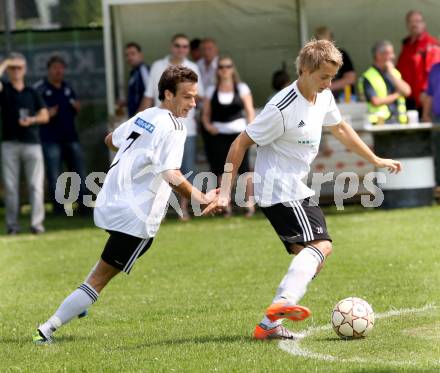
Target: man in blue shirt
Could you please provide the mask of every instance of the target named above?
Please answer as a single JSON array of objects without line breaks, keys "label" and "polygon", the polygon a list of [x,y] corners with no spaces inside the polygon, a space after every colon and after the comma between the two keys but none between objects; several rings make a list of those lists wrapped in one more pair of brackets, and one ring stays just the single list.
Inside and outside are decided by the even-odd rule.
[{"label": "man in blue shirt", "polygon": [[143,55],[140,45],[134,42],[131,42],[125,45],[125,55],[127,63],[132,67],[128,83],[127,102],[127,107],[128,117],[131,117],[140,111],[141,103],[147,86],[149,75],[148,66],[143,61]]},{"label": "man in blue shirt", "polygon": [[80,109],[80,104],[71,85],[64,80],[66,64],[63,58],[58,55],[53,55],[49,60],[47,64],[48,72],[47,78],[36,83],[35,87],[42,97],[48,108],[50,116],[49,124],[40,128],[40,133],[43,149],[50,197],[53,205],[53,210],[54,214],[60,215],[64,213],[64,208],[55,199],[56,182],[63,170],[63,162],[69,171],[77,173],[81,178],[81,184],[79,197],[80,211],[82,213],[88,211],[82,204],[82,199],[85,189],[85,171],[83,155],[75,125],[75,117]]}]

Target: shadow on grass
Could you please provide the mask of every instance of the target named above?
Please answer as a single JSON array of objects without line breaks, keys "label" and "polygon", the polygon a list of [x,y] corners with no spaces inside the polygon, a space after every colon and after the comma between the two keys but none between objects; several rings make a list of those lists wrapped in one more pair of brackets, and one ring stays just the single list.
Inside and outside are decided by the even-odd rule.
[{"label": "shadow on grass", "polygon": [[358,342],[364,340],[364,338],[342,338],[335,336],[336,337],[331,337],[313,338],[317,341],[330,342],[349,342],[353,343]]},{"label": "shadow on grass", "polygon": [[90,341],[95,340],[95,338],[91,336],[79,335],[80,334],[76,335],[56,336],[54,338],[55,343],[68,343],[86,341]]},{"label": "shadow on grass", "polygon": [[[403,371],[402,368],[391,368],[389,367],[385,368],[381,368],[369,367],[367,368],[360,368],[354,369],[350,372],[353,373],[399,373]],[[436,370],[412,367],[411,370],[404,370],[404,372],[419,373],[429,373],[436,372]]]},{"label": "shadow on grass", "polygon": [[248,336],[242,335],[232,335],[228,336],[204,336],[188,338],[167,339],[147,342],[141,344],[130,346],[124,346],[116,348],[111,348],[108,350],[134,350],[146,348],[150,347],[163,346],[183,345],[190,344],[199,344],[222,343],[234,343],[238,342],[247,343],[252,343],[256,342]]},{"label": "shadow on grass", "polygon": [[[33,344],[31,335],[27,336],[11,337],[0,338],[0,345],[2,344],[9,345],[13,344],[20,345],[33,345],[37,346],[39,345]],[[65,336],[54,336],[54,344],[58,344],[71,343],[83,341],[91,341],[93,337],[81,335],[67,335]]]},{"label": "shadow on grass", "polygon": [[347,340],[339,338],[340,337],[323,337],[321,338],[313,338],[317,341],[332,342],[336,342],[347,341]]}]

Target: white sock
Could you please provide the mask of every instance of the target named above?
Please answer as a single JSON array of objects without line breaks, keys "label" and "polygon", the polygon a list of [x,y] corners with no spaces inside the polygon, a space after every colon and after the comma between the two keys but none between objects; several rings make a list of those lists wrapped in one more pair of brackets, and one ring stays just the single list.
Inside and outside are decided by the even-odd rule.
[{"label": "white sock", "polygon": [[324,260],[324,256],[319,249],[311,245],[308,245],[293,259],[287,273],[279,285],[275,298],[273,299],[273,303],[277,302],[284,298],[288,300],[292,305],[296,305],[304,295],[308,285],[314,276],[318,267]]},{"label": "white sock", "polygon": [[[319,265],[323,262],[324,256],[316,247],[309,245],[302,250],[292,261],[287,273],[281,282],[277,290],[273,303],[275,303],[283,299],[287,299],[292,305],[296,305],[306,292],[307,286],[314,276]],[[282,319],[272,322],[265,315],[261,323],[269,328],[273,328],[281,324]]]},{"label": "white sock", "polygon": [[38,328],[46,337],[50,337],[56,329],[73,319],[90,307],[93,303],[97,301],[99,295],[93,287],[87,283],[83,283],[80,287],[71,293],[62,303],[52,317]]}]

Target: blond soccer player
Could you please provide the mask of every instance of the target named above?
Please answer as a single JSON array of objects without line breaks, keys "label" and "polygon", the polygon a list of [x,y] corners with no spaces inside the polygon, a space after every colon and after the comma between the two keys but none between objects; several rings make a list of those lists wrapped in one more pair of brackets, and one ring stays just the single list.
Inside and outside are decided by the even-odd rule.
[{"label": "blond soccer player", "polygon": [[255,328],[254,338],[263,340],[268,339],[293,339],[293,334],[281,324],[285,318],[297,321],[307,318],[311,313],[308,308],[298,304],[305,293],[308,285],[317,272],[322,268],[325,260],[332,252],[332,240],[327,230],[325,218],[319,206],[309,198],[315,193],[303,182],[318,151],[323,126],[328,126],[335,137],[350,150],[358,154],[376,167],[386,168],[391,172],[399,172],[402,166],[398,161],[377,157],[359,137],[349,124],[343,121],[330,90],[331,83],[342,63],[342,55],[332,42],[324,40],[312,40],[304,46],[297,57],[298,80],[281,91],[268,102],[264,109],[237,139],[232,143],[227,158],[219,197],[205,209],[204,214],[219,212],[230,203],[231,187],[245,153],[254,144],[258,144],[255,168],[255,197],[263,212],[270,222],[289,253],[295,255],[286,274],[279,285],[272,303],[267,309],[262,320]]}]

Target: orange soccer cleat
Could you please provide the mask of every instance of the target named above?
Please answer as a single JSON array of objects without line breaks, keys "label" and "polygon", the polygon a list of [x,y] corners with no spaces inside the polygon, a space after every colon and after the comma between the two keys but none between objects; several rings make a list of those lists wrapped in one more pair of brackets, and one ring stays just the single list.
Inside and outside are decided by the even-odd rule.
[{"label": "orange soccer cleat", "polygon": [[293,333],[282,325],[279,325],[273,328],[269,329],[263,324],[258,324],[255,328],[253,335],[254,339],[260,340],[283,339],[294,339],[295,337]]},{"label": "orange soccer cleat", "polygon": [[285,318],[289,319],[293,321],[299,321],[303,320],[307,318],[311,315],[311,311],[306,307],[298,305],[291,305],[286,301],[282,301],[280,302],[274,303],[267,308],[266,313],[266,317],[273,322],[279,319]]}]

